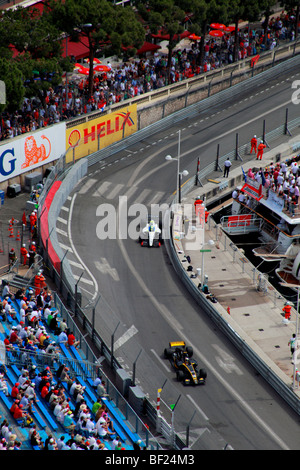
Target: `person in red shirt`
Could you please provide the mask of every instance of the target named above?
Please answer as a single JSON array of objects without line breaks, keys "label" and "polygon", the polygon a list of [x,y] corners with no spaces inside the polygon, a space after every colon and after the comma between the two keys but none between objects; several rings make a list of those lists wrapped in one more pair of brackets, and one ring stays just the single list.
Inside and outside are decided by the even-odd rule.
[{"label": "person in red shirt", "polygon": [[21,403],[20,405],[15,408],[13,415],[14,419],[18,420],[22,420],[22,427],[24,426],[26,421],[27,415],[27,413],[22,410],[23,406]]},{"label": "person in red shirt", "polygon": [[74,334],[71,331],[68,335],[68,345],[69,347],[74,346],[76,349],[79,343],[79,341],[76,341],[75,338]]},{"label": "person in red shirt", "polygon": [[13,415],[15,411],[19,406],[19,400],[15,400],[12,405],[10,409],[11,414]]},{"label": "person in red shirt", "polygon": [[258,146],[257,160],[261,160],[263,155],[264,148],[266,148],[266,146],[263,142],[262,140]]},{"label": "person in red shirt", "polygon": [[290,304],[288,303],[282,308],[284,309],[282,309],[285,315],[285,319],[286,319],[290,320],[291,316],[291,308],[292,308]]},{"label": "person in red shirt", "polygon": [[18,388],[20,384],[17,382],[12,388],[11,392],[11,396],[14,398],[16,398],[18,396],[19,392],[19,388]]},{"label": "person in red shirt", "polygon": [[253,149],[255,154],[256,154],[257,150],[257,139],[255,134],[251,140],[251,147],[250,154],[252,154]]},{"label": "person in red shirt", "polygon": [[50,385],[48,381],[45,386],[41,389],[41,396],[44,400],[46,396],[49,393],[49,389]]},{"label": "person in red shirt", "polygon": [[9,340],[12,345],[16,344],[17,345],[22,345],[22,342],[17,333],[17,332],[14,327],[13,328],[10,335]]},{"label": "person in red shirt", "polygon": [[25,266],[27,262],[27,256],[28,252],[26,248],[25,244],[23,244],[20,251],[21,251],[21,256],[23,260],[23,265]]},{"label": "person in red shirt", "polygon": [[9,347],[11,344],[9,340],[9,336],[7,335],[4,340],[5,347],[8,352],[10,349],[10,347]]}]

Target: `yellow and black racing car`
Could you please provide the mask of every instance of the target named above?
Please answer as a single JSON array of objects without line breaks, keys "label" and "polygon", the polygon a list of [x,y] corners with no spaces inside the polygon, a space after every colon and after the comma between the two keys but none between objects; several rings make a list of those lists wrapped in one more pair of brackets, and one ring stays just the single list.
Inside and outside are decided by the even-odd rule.
[{"label": "yellow and black racing car", "polygon": [[165,358],[169,359],[170,362],[176,373],[177,380],[184,383],[184,385],[199,385],[204,384],[207,376],[206,370],[202,368],[198,371],[197,368],[198,364],[193,357],[193,350],[191,346],[186,346],[185,341],[178,341],[176,342],[170,342],[168,348],[165,348],[164,353]]}]

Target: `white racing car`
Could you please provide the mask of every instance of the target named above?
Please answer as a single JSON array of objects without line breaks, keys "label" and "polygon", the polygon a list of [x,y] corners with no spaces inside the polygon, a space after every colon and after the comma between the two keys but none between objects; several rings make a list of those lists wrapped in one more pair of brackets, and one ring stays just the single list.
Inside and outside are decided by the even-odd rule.
[{"label": "white racing car", "polygon": [[162,246],[161,245],[161,230],[158,224],[152,219],[145,224],[145,222],[141,222],[141,230],[139,238],[139,243],[140,241],[141,246],[158,247]]}]

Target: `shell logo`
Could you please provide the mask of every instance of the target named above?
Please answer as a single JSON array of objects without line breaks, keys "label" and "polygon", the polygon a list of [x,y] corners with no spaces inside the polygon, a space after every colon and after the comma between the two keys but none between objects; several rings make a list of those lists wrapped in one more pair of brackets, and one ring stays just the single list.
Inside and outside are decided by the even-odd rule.
[{"label": "shell logo", "polygon": [[76,129],[72,131],[69,136],[68,142],[71,148],[73,148],[77,147],[79,143],[81,138],[81,134],[79,130],[77,129]]}]

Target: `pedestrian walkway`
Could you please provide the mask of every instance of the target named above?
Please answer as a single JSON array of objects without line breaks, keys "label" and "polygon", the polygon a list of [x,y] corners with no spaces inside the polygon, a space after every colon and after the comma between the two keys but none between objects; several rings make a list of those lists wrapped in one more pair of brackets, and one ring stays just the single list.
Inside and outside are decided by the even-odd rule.
[{"label": "pedestrian walkway", "polygon": [[[294,381],[294,368],[288,343],[296,329],[296,310],[292,309],[291,321],[287,322],[284,317],[282,309],[286,300],[268,282],[262,290],[257,289],[259,282],[259,271],[253,271],[254,266],[246,259],[242,251],[232,245],[230,240],[215,223],[212,218],[213,212],[219,210],[220,206],[210,212],[210,216],[205,226],[204,236],[205,244],[204,251],[200,252],[200,245],[193,249],[187,236],[180,239],[173,226],[173,243],[182,266],[187,270],[187,257],[190,257],[190,265],[194,267],[192,272],[187,273],[190,278],[190,282],[198,287],[201,280],[200,268],[204,267],[203,271],[208,277],[207,283],[209,290],[218,301],[213,306],[232,328],[281,380],[290,387],[294,387],[294,391],[300,399],[300,384]],[[212,197],[216,184],[202,181],[203,187],[196,187],[181,199],[184,204],[193,204],[196,198],[206,200],[206,206],[216,200],[220,199],[220,195]],[[300,140],[298,135],[287,143],[265,152],[260,165],[265,167],[273,161],[276,155],[281,152],[281,161],[296,154],[292,152],[293,145]],[[230,196],[235,186],[243,184],[243,174],[240,166],[231,170],[228,180],[227,192]],[[243,168],[246,173],[250,167],[256,166],[253,160],[243,164]],[[188,227],[188,231],[195,230],[192,222]],[[209,240],[214,240],[214,245],[208,245]],[[224,181],[223,175],[219,174],[219,180]],[[227,193],[223,189],[222,196]],[[231,202],[227,200],[226,205]]]}]

